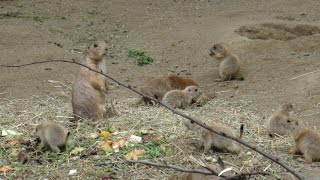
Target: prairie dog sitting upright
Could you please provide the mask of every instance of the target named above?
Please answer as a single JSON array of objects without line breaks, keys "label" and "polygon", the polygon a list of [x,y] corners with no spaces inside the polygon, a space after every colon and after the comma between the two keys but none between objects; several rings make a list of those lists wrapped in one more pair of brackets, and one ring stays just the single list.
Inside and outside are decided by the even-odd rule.
[{"label": "prairie dog sitting upright", "polygon": [[[73,83],[72,96],[72,102],[73,112],[75,116],[75,120],[79,120],[79,117],[93,120],[94,122],[98,122],[106,117],[106,102],[105,98],[106,88],[106,81],[105,77],[84,67],[80,67],[80,68],[75,78]],[[89,46],[86,50],[83,62],[85,65],[97,71],[104,71],[106,67],[102,67],[100,69],[99,65],[105,66],[106,63],[101,63],[107,51],[107,45],[105,41],[96,41]]]},{"label": "prairie dog sitting upright", "polygon": [[293,107],[291,103],[283,103],[285,104],[281,104],[278,108],[268,119],[265,124],[268,133],[271,138],[272,136],[273,138],[274,134],[283,135],[287,135],[288,133],[288,125],[287,120],[295,114],[294,111]]},{"label": "prairie dog sitting upright", "polygon": [[195,86],[189,86],[182,90],[172,90],[166,93],[163,97],[162,102],[165,104],[174,108],[179,108],[184,109],[188,107],[192,102],[196,102],[197,99],[201,96],[203,92],[202,91],[199,87]]},{"label": "prairie dog sitting upright", "polygon": [[288,125],[288,129],[293,138],[295,142],[295,146],[294,147],[290,149],[290,153],[293,154],[303,154],[304,157],[306,162],[310,163],[315,160],[315,161],[319,161],[320,159],[320,133],[314,130],[307,128],[306,128],[302,125],[300,123],[297,119],[293,118],[289,118],[287,121]]},{"label": "prairie dog sitting upright", "polygon": [[[186,88],[188,86],[198,86],[198,84],[193,80],[185,77],[174,75],[165,75],[161,76],[150,76],[146,78],[145,79],[142,87],[141,90],[142,93],[150,97],[152,97],[160,101],[161,101],[165,93],[166,93],[171,90],[176,90],[174,89],[182,90]],[[136,104],[140,104],[141,102],[145,102],[146,104],[150,104],[151,102],[149,98],[143,98]]]},{"label": "prairie dog sitting upright", "polygon": [[[204,147],[204,152],[208,152],[211,148],[216,149],[222,151],[226,150],[229,152],[239,154],[242,150],[243,149],[239,143],[237,142],[222,136],[214,133],[208,130],[189,120],[186,120],[185,123],[187,129],[195,131],[199,133],[200,135],[200,139],[203,149]],[[215,130],[219,132],[223,132],[223,133],[233,137],[237,137],[233,131],[228,127],[215,123],[211,123],[209,126]],[[239,138],[241,139],[243,134],[243,125],[241,125]]]},{"label": "prairie dog sitting upright", "polygon": [[41,147],[50,147],[52,151],[58,153],[65,149],[67,144],[69,135],[70,133],[65,127],[60,124],[52,122],[44,122],[36,126],[36,133],[41,142]]},{"label": "prairie dog sitting upright", "polygon": [[221,43],[217,43],[212,46],[210,50],[210,56],[214,56],[216,59],[220,61],[219,68],[220,79],[215,80],[218,81],[228,81],[234,79],[240,80],[244,80],[244,78],[239,76],[238,74],[240,67],[240,62],[239,58],[235,55],[231,54],[227,48],[226,48],[225,44]]}]

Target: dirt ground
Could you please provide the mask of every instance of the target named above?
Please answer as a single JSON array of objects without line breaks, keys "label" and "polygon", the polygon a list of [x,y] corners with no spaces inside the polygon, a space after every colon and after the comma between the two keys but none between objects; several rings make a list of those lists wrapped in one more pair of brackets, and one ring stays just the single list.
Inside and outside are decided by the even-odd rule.
[{"label": "dirt ground", "polygon": [[[319,0],[276,0],[272,1],[248,0],[166,0],[162,1],[150,0],[108,0],[81,1],[11,0],[0,0],[0,63],[9,65],[20,64],[36,61],[55,59],[80,59],[81,55],[77,50],[82,50],[94,39],[105,39],[109,45],[109,51],[107,57],[107,69],[109,74],[119,80],[138,88],[146,75],[156,75],[173,73],[193,78],[201,85],[218,93],[215,101],[223,100],[233,102],[243,101],[250,102],[245,108],[254,112],[264,120],[281,102],[292,102],[299,113],[299,117],[309,126],[319,130],[320,108],[320,27],[315,26],[320,22],[319,8],[320,4]],[[74,65],[53,63],[18,68],[0,68],[0,97],[8,99],[25,99],[49,94],[58,90],[48,80],[58,81],[70,87],[78,67]],[[224,42],[241,59],[242,71],[245,81],[215,82],[218,77],[217,62],[209,56],[209,48],[215,42]],[[149,53],[154,60],[152,64],[138,67],[134,59],[127,57],[130,49],[142,49]],[[110,93],[110,97],[122,100],[138,96],[128,90],[113,84]],[[303,165],[300,170],[304,174],[320,176],[319,162],[312,165]]]}]

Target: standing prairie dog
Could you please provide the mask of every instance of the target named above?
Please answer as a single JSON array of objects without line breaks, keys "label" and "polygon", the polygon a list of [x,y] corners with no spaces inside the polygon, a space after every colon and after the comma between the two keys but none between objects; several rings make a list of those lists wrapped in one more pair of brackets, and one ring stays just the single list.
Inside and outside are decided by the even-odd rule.
[{"label": "standing prairie dog", "polygon": [[293,154],[303,154],[304,157],[306,162],[310,163],[315,160],[315,161],[319,161],[320,159],[320,133],[314,130],[307,128],[306,128],[302,125],[300,123],[297,119],[293,118],[289,118],[287,121],[288,125],[288,129],[290,133],[294,139],[295,143],[294,147],[290,149],[290,153]]},{"label": "standing prairie dog", "polygon": [[294,111],[293,107],[291,103],[283,103],[285,104],[281,104],[278,108],[267,120],[265,125],[267,129],[267,131],[270,137],[272,137],[276,134],[280,135],[284,135],[288,134],[288,125],[287,120],[295,114]]},{"label": "standing prairie dog", "polygon": [[50,147],[52,151],[58,153],[65,149],[67,144],[70,132],[63,126],[60,124],[52,122],[44,122],[36,126],[36,133],[41,142],[41,147]]},{"label": "standing prairie dog", "polygon": [[[163,98],[164,94],[171,90],[176,90],[174,89],[182,90],[186,88],[188,86],[198,86],[198,84],[193,80],[185,77],[174,75],[164,75],[162,76],[150,76],[146,78],[145,79],[142,87],[141,90],[142,93],[150,97],[152,97],[160,101]],[[150,104],[151,102],[149,98],[143,98],[136,104],[140,104],[141,102],[145,102],[146,104]]]},{"label": "standing prairie dog", "polygon": [[[208,152],[211,148],[224,151],[222,150],[226,150],[229,152],[239,154],[242,150],[243,149],[240,144],[235,141],[232,140],[212,132],[208,130],[189,120],[186,120],[185,123],[187,129],[195,131],[199,133],[200,135],[201,146],[204,148],[204,152]],[[211,123],[209,126],[215,130],[223,133],[233,137],[237,137],[233,131],[228,127],[215,123]],[[239,139],[241,139],[243,134],[243,125],[241,125]]]},{"label": "standing prairie dog", "polygon": [[191,103],[196,101],[202,94],[203,93],[201,89],[199,87],[195,86],[188,86],[183,90],[172,90],[167,92],[163,97],[162,102],[165,104],[174,108],[179,108],[184,109],[188,107]]},{"label": "standing prairie dog", "polygon": [[244,78],[238,75],[240,67],[240,63],[239,58],[235,55],[231,54],[224,44],[222,43],[217,43],[212,46],[210,50],[210,56],[214,56],[216,59],[220,61],[219,68],[220,79],[215,80],[218,81],[226,81],[234,79],[240,80],[244,80]]},{"label": "standing prairie dog", "polygon": [[[75,120],[78,120],[81,116],[81,118],[90,119],[96,122],[100,121],[106,117],[106,103],[105,99],[106,87],[106,81],[105,77],[84,67],[80,67],[80,68],[74,80],[72,92],[72,102],[73,112],[75,116]],[[107,50],[107,45],[105,41],[97,41],[93,43],[86,49],[85,54],[83,61],[84,65],[85,65],[97,71],[105,71],[105,63],[103,63],[104,59],[103,59],[106,54]],[[102,64],[103,68],[98,66]]]}]

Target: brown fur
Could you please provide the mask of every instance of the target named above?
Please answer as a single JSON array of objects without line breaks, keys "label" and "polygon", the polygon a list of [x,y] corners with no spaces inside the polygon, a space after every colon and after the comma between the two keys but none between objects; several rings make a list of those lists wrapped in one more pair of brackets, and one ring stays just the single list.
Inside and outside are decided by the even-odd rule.
[{"label": "brown fur", "polygon": [[293,116],[294,112],[293,107],[291,103],[283,103],[285,104],[281,104],[278,108],[268,119],[265,125],[267,129],[268,135],[272,137],[275,135],[273,134],[283,135],[287,135],[288,133],[288,125],[287,120],[291,117]]},{"label": "brown fur", "polygon": [[182,90],[172,90],[166,93],[163,97],[162,102],[165,104],[174,108],[179,108],[184,109],[191,105],[191,103],[196,101],[202,94],[203,93],[201,89],[199,87],[195,86],[189,86]]},{"label": "brown fur", "polygon": [[[241,152],[242,148],[240,144],[232,140],[222,136],[214,133],[194,123],[189,120],[188,120],[184,122],[186,123],[185,124],[188,129],[193,130],[199,132],[200,136],[200,140],[205,152],[209,152],[208,151],[213,148],[222,151],[227,150],[228,152],[237,153],[237,154]],[[215,130],[223,133],[233,137],[236,137],[235,133],[228,127],[215,123],[211,123],[209,126]],[[243,124],[240,129],[240,133],[239,138],[242,138],[243,130]]]},{"label": "brown fur", "polygon": [[320,133],[314,130],[301,126],[299,121],[295,119],[290,118],[287,122],[289,125],[289,130],[295,142],[295,146],[294,147],[290,149],[290,153],[293,154],[303,154],[304,157],[306,162],[310,163],[313,161],[319,161],[320,159]]},{"label": "brown fur", "polygon": [[[146,95],[150,97],[152,97],[160,101],[163,98],[164,94],[171,90],[173,90],[177,89],[182,90],[186,88],[188,86],[198,86],[198,85],[194,80],[179,76],[175,75],[168,75],[166,76],[152,76],[145,78],[144,83],[141,89],[141,92]],[[150,104],[151,102],[149,98],[143,98],[136,104],[140,104],[142,102],[146,102],[144,103]]]},{"label": "brown fur", "polygon": [[[105,99],[106,87],[106,78],[101,76],[101,75],[81,66],[74,80],[72,94],[72,102],[73,112],[75,116],[75,120],[79,120],[79,117],[92,120],[95,122],[102,120],[106,117],[106,103]],[[93,69],[99,71],[105,71],[105,67],[101,67],[99,65],[105,66],[105,63],[101,63],[103,59],[106,54],[107,50],[107,44],[103,41],[96,41],[87,48],[85,54],[84,61],[83,63]]]},{"label": "brown fur", "polygon": [[210,50],[210,56],[214,56],[216,59],[220,61],[219,68],[220,79],[216,80],[217,81],[228,81],[234,79],[240,80],[244,80],[244,78],[239,76],[238,74],[240,69],[240,62],[239,58],[235,55],[231,54],[223,43],[217,43],[212,46]]},{"label": "brown fur", "polygon": [[41,142],[41,147],[50,147],[51,149],[52,150],[57,153],[61,152],[61,150],[64,150],[67,144],[68,139],[69,135],[69,131],[63,126],[60,124],[52,122],[44,122],[42,123],[36,127],[36,133]]}]

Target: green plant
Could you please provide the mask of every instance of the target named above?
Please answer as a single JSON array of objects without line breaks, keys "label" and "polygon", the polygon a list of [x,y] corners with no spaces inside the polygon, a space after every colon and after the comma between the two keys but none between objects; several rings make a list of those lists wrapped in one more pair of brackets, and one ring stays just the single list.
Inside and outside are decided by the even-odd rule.
[{"label": "green plant", "polygon": [[20,17],[20,13],[18,12],[8,12],[4,13],[0,13],[0,19],[11,18],[16,18]]},{"label": "green plant", "polygon": [[144,51],[140,50],[130,50],[128,54],[128,57],[133,58],[134,58],[138,61],[138,65],[141,66],[148,64],[150,64],[154,61],[153,60],[149,55],[149,54]]}]

